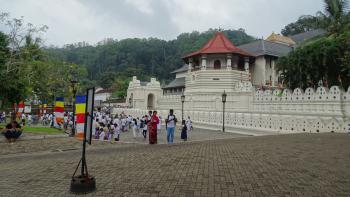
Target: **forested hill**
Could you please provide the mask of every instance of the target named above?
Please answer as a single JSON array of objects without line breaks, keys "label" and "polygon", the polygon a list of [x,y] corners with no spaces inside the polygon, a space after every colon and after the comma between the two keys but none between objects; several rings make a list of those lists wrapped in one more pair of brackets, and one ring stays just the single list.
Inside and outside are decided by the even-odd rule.
[{"label": "forested hill", "polygon": [[[122,88],[122,83],[134,75],[138,76],[143,80],[149,80],[149,77],[154,76],[162,82],[160,83],[165,83],[171,80],[170,72],[182,66],[183,64],[181,57],[186,54],[200,48],[213,36],[217,29],[212,29],[202,32],[182,33],[174,40],[167,41],[154,38],[143,39],[133,38],[120,40],[108,39],[100,42],[93,46],[84,42],[80,43],[67,45],[62,48],[48,48],[47,52],[50,59],[55,60],[63,61],[76,64],[80,66],[86,66],[88,73],[88,77],[92,84],[106,88],[114,86],[116,88]],[[252,36],[247,35],[241,28],[240,30],[221,30],[236,46],[254,40]]]}]

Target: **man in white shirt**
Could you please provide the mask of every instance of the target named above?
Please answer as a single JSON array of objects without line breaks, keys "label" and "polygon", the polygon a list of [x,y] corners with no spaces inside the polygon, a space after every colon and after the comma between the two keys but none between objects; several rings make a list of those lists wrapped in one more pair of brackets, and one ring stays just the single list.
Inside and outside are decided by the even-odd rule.
[{"label": "man in white shirt", "polygon": [[167,142],[170,144],[172,144],[174,139],[174,133],[177,120],[177,119],[173,113],[173,109],[170,109],[170,111],[168,117],[166,119],[167,138]]}]

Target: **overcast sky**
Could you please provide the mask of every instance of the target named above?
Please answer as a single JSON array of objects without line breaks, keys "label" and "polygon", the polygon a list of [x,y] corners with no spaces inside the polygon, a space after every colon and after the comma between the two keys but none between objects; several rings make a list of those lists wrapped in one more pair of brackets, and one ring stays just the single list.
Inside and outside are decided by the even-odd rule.
[{"label": "overcast sky", "polygon": [[203,31],[213,28],[236,29],[243,28],[249,34],[255,37],[265,37],[274,32],[279,32],[286,24],[296,21],[299,16],[309,14],[313,15],[318,11],[323,9],[323,0],[0,0],[0,12],[9,12],[12,17],[17,17],[24,16],[25,20],[36,25],[47,25],[50,29],[43,35],[46,45],[54,44],[60,46],[64,44],[86,41],[92,44],[107,38],[121,39],[135,37],[155,37],[168,40],[173,39],[182,32]]}]

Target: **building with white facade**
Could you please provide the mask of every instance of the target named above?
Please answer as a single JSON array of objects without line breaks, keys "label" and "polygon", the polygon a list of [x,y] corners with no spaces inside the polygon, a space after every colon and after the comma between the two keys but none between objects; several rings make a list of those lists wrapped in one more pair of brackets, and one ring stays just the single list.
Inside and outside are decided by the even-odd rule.
[{"label": "building with white facade", "polygon": [[[281,43],[281,37],[273,35],[270,40],[259,40],[237,47],[226,38],[223,33],[219,32],[199,50],[183,57],[185,65],[173,72],[177,75],[173,81],[161,89],[159,82],[153,77],[150,82],[140,82],[135,76],[130,83],[127,94],[127,101],[132,109],[115,109],[115,113],[125,112],[137,116],[145,115],[148,110],[157,110],[162,117],[166,117],[169,109],[174,109],[177,115],[190,116],[197,127],[207,128],[220,130],[224,122],[227,131],[241,132],[245,133],[268,132],[280,133],[287,132],[324,132],[328,131],[339,132],[350,131],[350,87],[347,92],[340,87],[334,86],[329,89],[322,87],[315,89],[309,88],[304,91],[300,89],[291,90],[285,89],[271,89],[278,84],[278,75],[275,70],[275,62],[278,57],[285,55],[292,50],[293,44],[288,38],[286,43]],[[257,90],[253,87],[262,85],[268,85],[272,88],[265,91]],[[185,95],[184,110],[182,115],[182,103],[180,99],[181,95]],[[226,103],[221,102],[224,91],[227,95]],[[279,39],[279,43],[274,39]]]},{"label": "building with white facade", "polygon": [[96,88],[95,93],[94,101],[96,106],[100,106],[103,102],[105,102],[111,97],[112,93],[112,91],[108,89],[98,88]]}]

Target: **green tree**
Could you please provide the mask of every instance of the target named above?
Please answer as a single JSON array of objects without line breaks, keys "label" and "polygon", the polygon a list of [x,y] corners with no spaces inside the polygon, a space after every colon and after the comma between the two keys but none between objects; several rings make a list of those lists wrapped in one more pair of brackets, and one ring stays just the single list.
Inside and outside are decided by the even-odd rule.
[{"label": "green tree", "polygon": [[296,22],[294,22],[289,24],[282,29],[281,32],[284,36],[289,36],[305,32],[320,28],[325,28],[326,25],[325,25],[323,21],[323,17],[318,16],[304,15],[300,17],[299,18]]},{"label": "green tree", "polygon": [[187,33],[180,34],[176,39],[168,41],[155,38],[141,39],[137,38],[120,40],[106,39],[93,46],[83,42],[74,44],[67,45],[62,48],[47,48],[46,51],[50,60],[55,61],[63,61],[76,64],[87,69],[87,76],[90,81],[94,81],[94,85],[109,89],[115,82],[116,78],[121,79],[119,76],[125,76],[129,78],[136,74],[142,80],[148,80],[152,76],[166,83],[170,81],[173,77],[170,72],[184,65],[181,57],[200,48],[214,35],[216,31],[221,31],[236,45],[238,45],[252,41],[254,38],[246,34],[243,29],[235,30],[209,29],[208,31]]},{"label": "green tree", "polygon": [[349,24],[348,2],[348,0],[324,0],[325,6],[325,11],[324,13],[320,13],[320,15],[328,28],[329,33],[332,34],[338,34],[345,30],[344,29],[348,28]]},{"label": "green tree", "polygon": [[304,45],[298,48],[285,57],[280,58],[277,64],[277,69],[282,72],[283,80],[288,87],[293,88],[300,87],[305,88],[313,84],[317,84],[320,80],[327,81],[329,85],[340,85],[339,76],[342,80],[342,85],[347,88],[350,84],[350,68],[349,64],[350,44],[350,31],[342,33],[338,36],[333,36],[325,37]]}]

